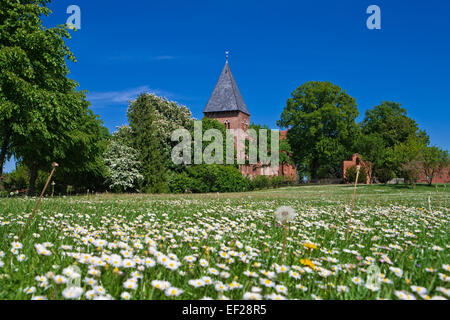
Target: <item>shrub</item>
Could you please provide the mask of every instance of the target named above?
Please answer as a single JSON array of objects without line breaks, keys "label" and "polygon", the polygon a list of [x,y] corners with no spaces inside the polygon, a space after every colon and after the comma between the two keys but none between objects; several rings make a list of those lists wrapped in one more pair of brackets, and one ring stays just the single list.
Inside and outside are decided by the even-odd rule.
[{"label": "shrub", "polygon": [[395,174],[391,169],[385,168],[381,168],[376,171],[376,175],[378,179],[381,183],[386,183],[390,181],[395,178]]},{"label": "shrub", "polygon": [[9,192],[5,191],[0,191],[0,198],[7,198],[9,196]]},{"label": "shrub", "polygon": [[422,165],[420,161],[413,160],[406,163],[401,166],[401,175],[405,180],[405,184],[409,184],[415,186],[415,185],[419,179],[420,175],[422,172]]},{"label": "shrub", "polygon": [[[345,173],[345,181],[348,183],[354,183],[356,179],[357,171],[357,166],[352,166],[348,168]],[[367,171],[362,165],[360,171],[360,172],[358,180],[358,183],[365,184],[367,181]]]},{"label": "shrub", "polygon": [[248,179],[244,178],[241,173],[238,169],[232,166],[220,166],[218,172],[218,176],[212,190],[210,191],[217,192],[241,192],[246,191],[250,189]]},{"label": "shrub", "polygon": [[4,185],[7,190],[11,191],[20,190],[24,190],[27,188],[28,184],[29,170],[24,165],[20,164],[19,164],[14,171],[5,176]]},{"label": "shrub", "polygon": [[[4,181],[4,185],[5,189],[9,192],[13,192],[20,191],[20,195],[21,194],[28,189],[29,177],[30,172],[28,168],[23,164],[19,163],[14,170],[6,175]],[[38,176],[35,183],[35,189],[38,196],[44,187],[49,175],[49,172],[38,170]],[[49,195],[53,191],[50,184],[47,189],[45,194]],[[58,180],[55,176],[53,180]]]},{"label": "shrub", "polygon": [[192,192],[193,181],[188,175],[186,172],[183,172],[179,174],[176,173],[172,174],[169,178],[168,186],[171,193],[180,194],[188,192]]},{"label": "shrub", "polygon": [[176,190],[180,191],[180,188],[189,187],[190,191],[197,193],[222,192],[241,192],[250,190],[251,188],[249,180],[243,177],[239,170],[235,166],[212,165],[195,165],[187,168],[187,172],[181,177],[175,178],[171,183],[171,190]]},{"label": "shrub", "polygon": [[188,176],[192,179],[191,182],[191,188],[192,192],[197,193],[205,193],[212,192],[215,184],[218,177],[218,165],[196,165],[194,166],[188,167],[187,172]]},{"label": "shrub", "polygon": [[282,187],[285,183],[285,180],[283,176],[274,176],[271,180],[271,184],[273,188],[278,188]]},{"label": "shrub", "polygon": [[252,184],[253,184],[253,188],[257,190],[266,189],[267,189],[271,187],[271,183],[270,179],[266,176],[262,175],[263,176],[257,176],[257,177],[253,179]]}]

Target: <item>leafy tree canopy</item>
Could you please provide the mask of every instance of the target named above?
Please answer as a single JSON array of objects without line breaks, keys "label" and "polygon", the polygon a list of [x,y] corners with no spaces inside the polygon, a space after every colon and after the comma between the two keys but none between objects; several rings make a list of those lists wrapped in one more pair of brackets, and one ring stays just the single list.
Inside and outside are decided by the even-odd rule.
[{"label": "leafy tree canopy", "polygon": [[[34,195],[34,185],[39,169],[46,169],[52,161],[68,159],[73,147],[78,147],[84,142],[93,142],[83,134],[83,121],[89,116],[88,105],[84,92],[76,91],[78,84],[67,77],[68,73],[67,61],[76,62],[75,58],[63,40],[71,37],[65,24],[50,29],[43,26],[40,16],[46,16],[51,13],[47,6],[49,0],[30,0],[26,1],[2,0],[0,11],[0,138],[2,149],[0,155],[0,167],[3,168],[5,157],[12,154],[30,169],[29,195]],[[76,166],[84,166],[84,160]],[[97,121],[96,126],[102,125]],[[84,147],[91,148],[84,143]]]},{"label": "leafy tree canopy", "polygon": [[280,127],[289,129],[288,140],[292,150],[295,162],[302,174],[307,175],[314,179],[339,176],[341,160],[351,156],[354,140],[358,134],[358,127],[355,121],[359,114],[355,100],[339,87],[329,82],[318,82],[312,81],[301,86],[292,93],[278,123]]}]

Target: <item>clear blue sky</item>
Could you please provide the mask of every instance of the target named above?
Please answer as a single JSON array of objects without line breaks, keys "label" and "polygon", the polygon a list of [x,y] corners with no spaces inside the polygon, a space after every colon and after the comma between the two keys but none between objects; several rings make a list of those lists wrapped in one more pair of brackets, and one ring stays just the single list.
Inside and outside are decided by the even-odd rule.
[{"label": "clear blue sky", "polygon": [[[230,65],[251,114],[253,122],[275,127],[288,97],[295,88],[310,80],[334,82],[356,98],[362,119],[365,111],[384,100],[401,102],[408,112],[431,137],[431,143],[450,150],[450,20],[450,1],[440,0],[415,1],[389,0],[317,0],[313,1],[187,0],[130,0],[126,1],[96,0],[59,0],[50,5],[54,15],[44,20],[48,26],[65,23],[68,17],[66,10],[69,5],[76,4],[81,8],[81,29],[67,42],[79,62],[70,65],[71,77],[80,83],[81,89],[88,90],[94,112],[99,114],[111,132],[115,127],[126,123],[127,101],[143,91],[153,92],[188,106],[196,118],[200,118],[225,62],[225,50],[231,50]],[[373,3],[381,8],[382,30],[368,30],[366,8]]]}]

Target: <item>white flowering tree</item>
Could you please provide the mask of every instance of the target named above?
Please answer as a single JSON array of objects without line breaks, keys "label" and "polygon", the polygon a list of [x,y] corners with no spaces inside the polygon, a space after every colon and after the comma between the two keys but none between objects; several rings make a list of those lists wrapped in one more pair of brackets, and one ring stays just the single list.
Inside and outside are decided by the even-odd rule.
[{"label": "white flowering tree", "polygon": [[104,157],[109,173],[107,182],[110,189],[117,192],[122,192],[136,190],[144,178],[140,172],[141,165],[138,159],[137,151],[131,147],[117,141],[116,137],[114,136],[110,143]]}]

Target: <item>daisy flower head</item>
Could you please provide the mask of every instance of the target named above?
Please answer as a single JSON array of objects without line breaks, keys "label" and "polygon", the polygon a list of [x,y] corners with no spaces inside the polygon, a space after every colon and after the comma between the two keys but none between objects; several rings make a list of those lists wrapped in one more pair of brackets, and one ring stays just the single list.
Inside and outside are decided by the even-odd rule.
[{"label": "daisy flower head", "polygon": [[151,283],[153,287],[160,290],[164,290],[170,287],[170,283],[166,281],[154,280]]},{"label": "daisy flower head", "polygon": [[130,300],[132,296],[130,296],[132,295],[128,292],[125,291],[121,293],[121,298],[125,300]]},{"label": "daisy flower head", "polygon": [[28,287],[24,289],[23,292],[27,294],[32,294],[36,292],[36,288],[34,287]]},{"label": "daisy flower head", "polygon": [[209,265],[208,261],[204,259],[200,259],[199,263],[200,265],[200,266],[204,267],[208,267]]},{"label": "daisy flower head", "polygon": [[296,211],[291,207],[287,206],[283,206],[279,208],[278,208],[275,213],[276,220],[280,223],[284,224],[288,222],[293,221],[296,217]]},{"label": "daisy flower head", "polygon": [[246,270],[243,274],[248,277],[254,277],[254,278],[258,277],[258,274],[256,272],[252,271]]},{"label": "daisy flower head", "polygon": [[219,292],[229,291],[228,290],[228,286],[220,282],[216,282],[215,286],[215,290]]},{"label": "daisy flower head", "polygon": [[149,258],[146,258],[144,261],[144,265],[147,267],[153,267],[157,264],[156,263],[153,259]]},{"label": "daisy flower head", "polygon": [[61,275],[57,275],[53,277],[54,282],[57,284],[64,284],[68,282],[67,278]]},{"label": "daisy flower head", "polygon": [[260,279],[261,286],[262,285],[264,285],[266,287],[275,287],[275,284],[272,280],[268,279]]},{"label": "daisy flower head", "polygon": [[378,285],[371,283],[369,283],[365,285],[365,288],[373,292],[379,291],[380,290],[379,286],[376,286]]},{"label": "daisy flower head", "polygon": [[63,275],[69,278],[74,279],[80,278],[81,274],[80,276],[81,271],[76,267],[71,266],[66,268],[63,271]]},{"label": "daisy flower head", "polygon": [[44,246],[40,244],[35,244],[35,248],[38,254],[45,256],[50,256],[51,254],[51,252]]},{"label": "daisy flower head", "polygon": [[234,282],[231,282],[228,286],[230,290],[233,290],[242,288],[242,285],[236,281],[232,281]]},{"label": "daisy flower head", "polygon": [[416,293],[420,295],[425,295],[429,292],[428,291],[426,288],[418,286],[411,286],[411,290]]},{"label": "daisy flower head", "polygon": [[21,254],[17,256],[16,259],[20,262],[24,261],[26,260],[26,256],[23,254]]},{"label": "daisy flower head", "polygon": [[135,261],[134,261],[130,259],[124,259],[122,264],[124,268],[134,268],[136,264]]},{"label": "daisy flower head", "polygon": [[290,268],[288,266],[280,265],[282,266],[276,265],[275,268],[276,272],[279,273],[284,273],[288,272]]},{"label": "daisy flower head", "polygon": [[397,298],[401,300],[416,300],[416,298],[411,294],[405,291],[395,291],[394,293]]},{"label": "daisy flower head", "polygon": [[296,289],[300,290],[304,292],[308,291],[308,288],[306,286],[299,284],[297,286],[296,284]]},{"label": "daisy flower head", "polygon": [[131,290],[136,290],[138,286],[137,281],[134,280],[136,279],[130,279],[128,280],[123,283],[123,287],[126,289]]},{"label": "daisy flower head", "polygon": [[165,267],[170,270],[174,271],[178,269],[181,265],[181,263],[175,260],[169,260],[165,263]]},{"label": "daisy flower head", "polygon": [[94,290],[90,290],[86,292],[85,295],[84,295],[87,300],[93,300],[95,298],[96,294]]},{"label": "daisy flower head", "polygon": [[447,289],[443,287],[440,287],[436,288],[437,291],[442,293],[446,295],[446,296],[450,296],[450,289]]},{"label": "daisy flower head", "polygon": [[343,285],[339,285],[338,287],[337,285],[337,291],[340,292],[348,292],[348,290],[349,290],[347,286]]},{"label": "daisy flower head", "polygon": [[80,298],[83,292],[83,289],[79,287],[69,287],[65,289],[64,289],[62,293],[65,299],[69,299],[74,300]]},{"label": "daisy flower head", "polygon": [[22,243],[18,242],[13,242],[12,244],[12,248],[17,249],[15,250],[19,250],[23,248],[23,247]]},{"label": "daisy flower head", "polygon": [[183,291],[184,290],[173,287],[170,287],[165,290],[165,292],[166,296],[171,297],[177,297],[183,293]]},{"label": "daisy flower head", "polygon": [[246,292],[245,294],[244,292],[243,299],[246,300],[262,300],[262,298],[261,294],[254,292]]},{"label": "daisy flower head", "polygon": [[208,276],[204,276],[203,278],[202,276],[202,279],[205,283],[205,285],[211,285],[213,284],[213,280],[209,277]]},{"label": "daisy flower head", "polygon": [[403,274],[403,272],[400,268],[394,267],[390,267],[390,269],[389,267],[390,271],[394,273],[397,277],[401,278]]},{"label": "daisy flower head", "polygon": [[276,291],[281,294],[281,293],[283,294],[287,294],[287,288],[285,286],[281,285],[276,285],[275,288]]},{"label": "daisy flower head", "polygon": [[205,286],[205,281],[204,281],[201,279],[193,279],[188,281],[189,285],[190,285],[196,288]]},{"label": "daisy flower head", "polygon": [[96,280],[92,278],[85,278],[83,281],[84,283],[89,285],[93,287],[97,285],[97,280]]},{"label": "daisy flower head", "polygon": [[283,296],[278,294],[273,293],[269,295],[266,295],[266,298],[269,300],[286,300],[286,297]]}]

